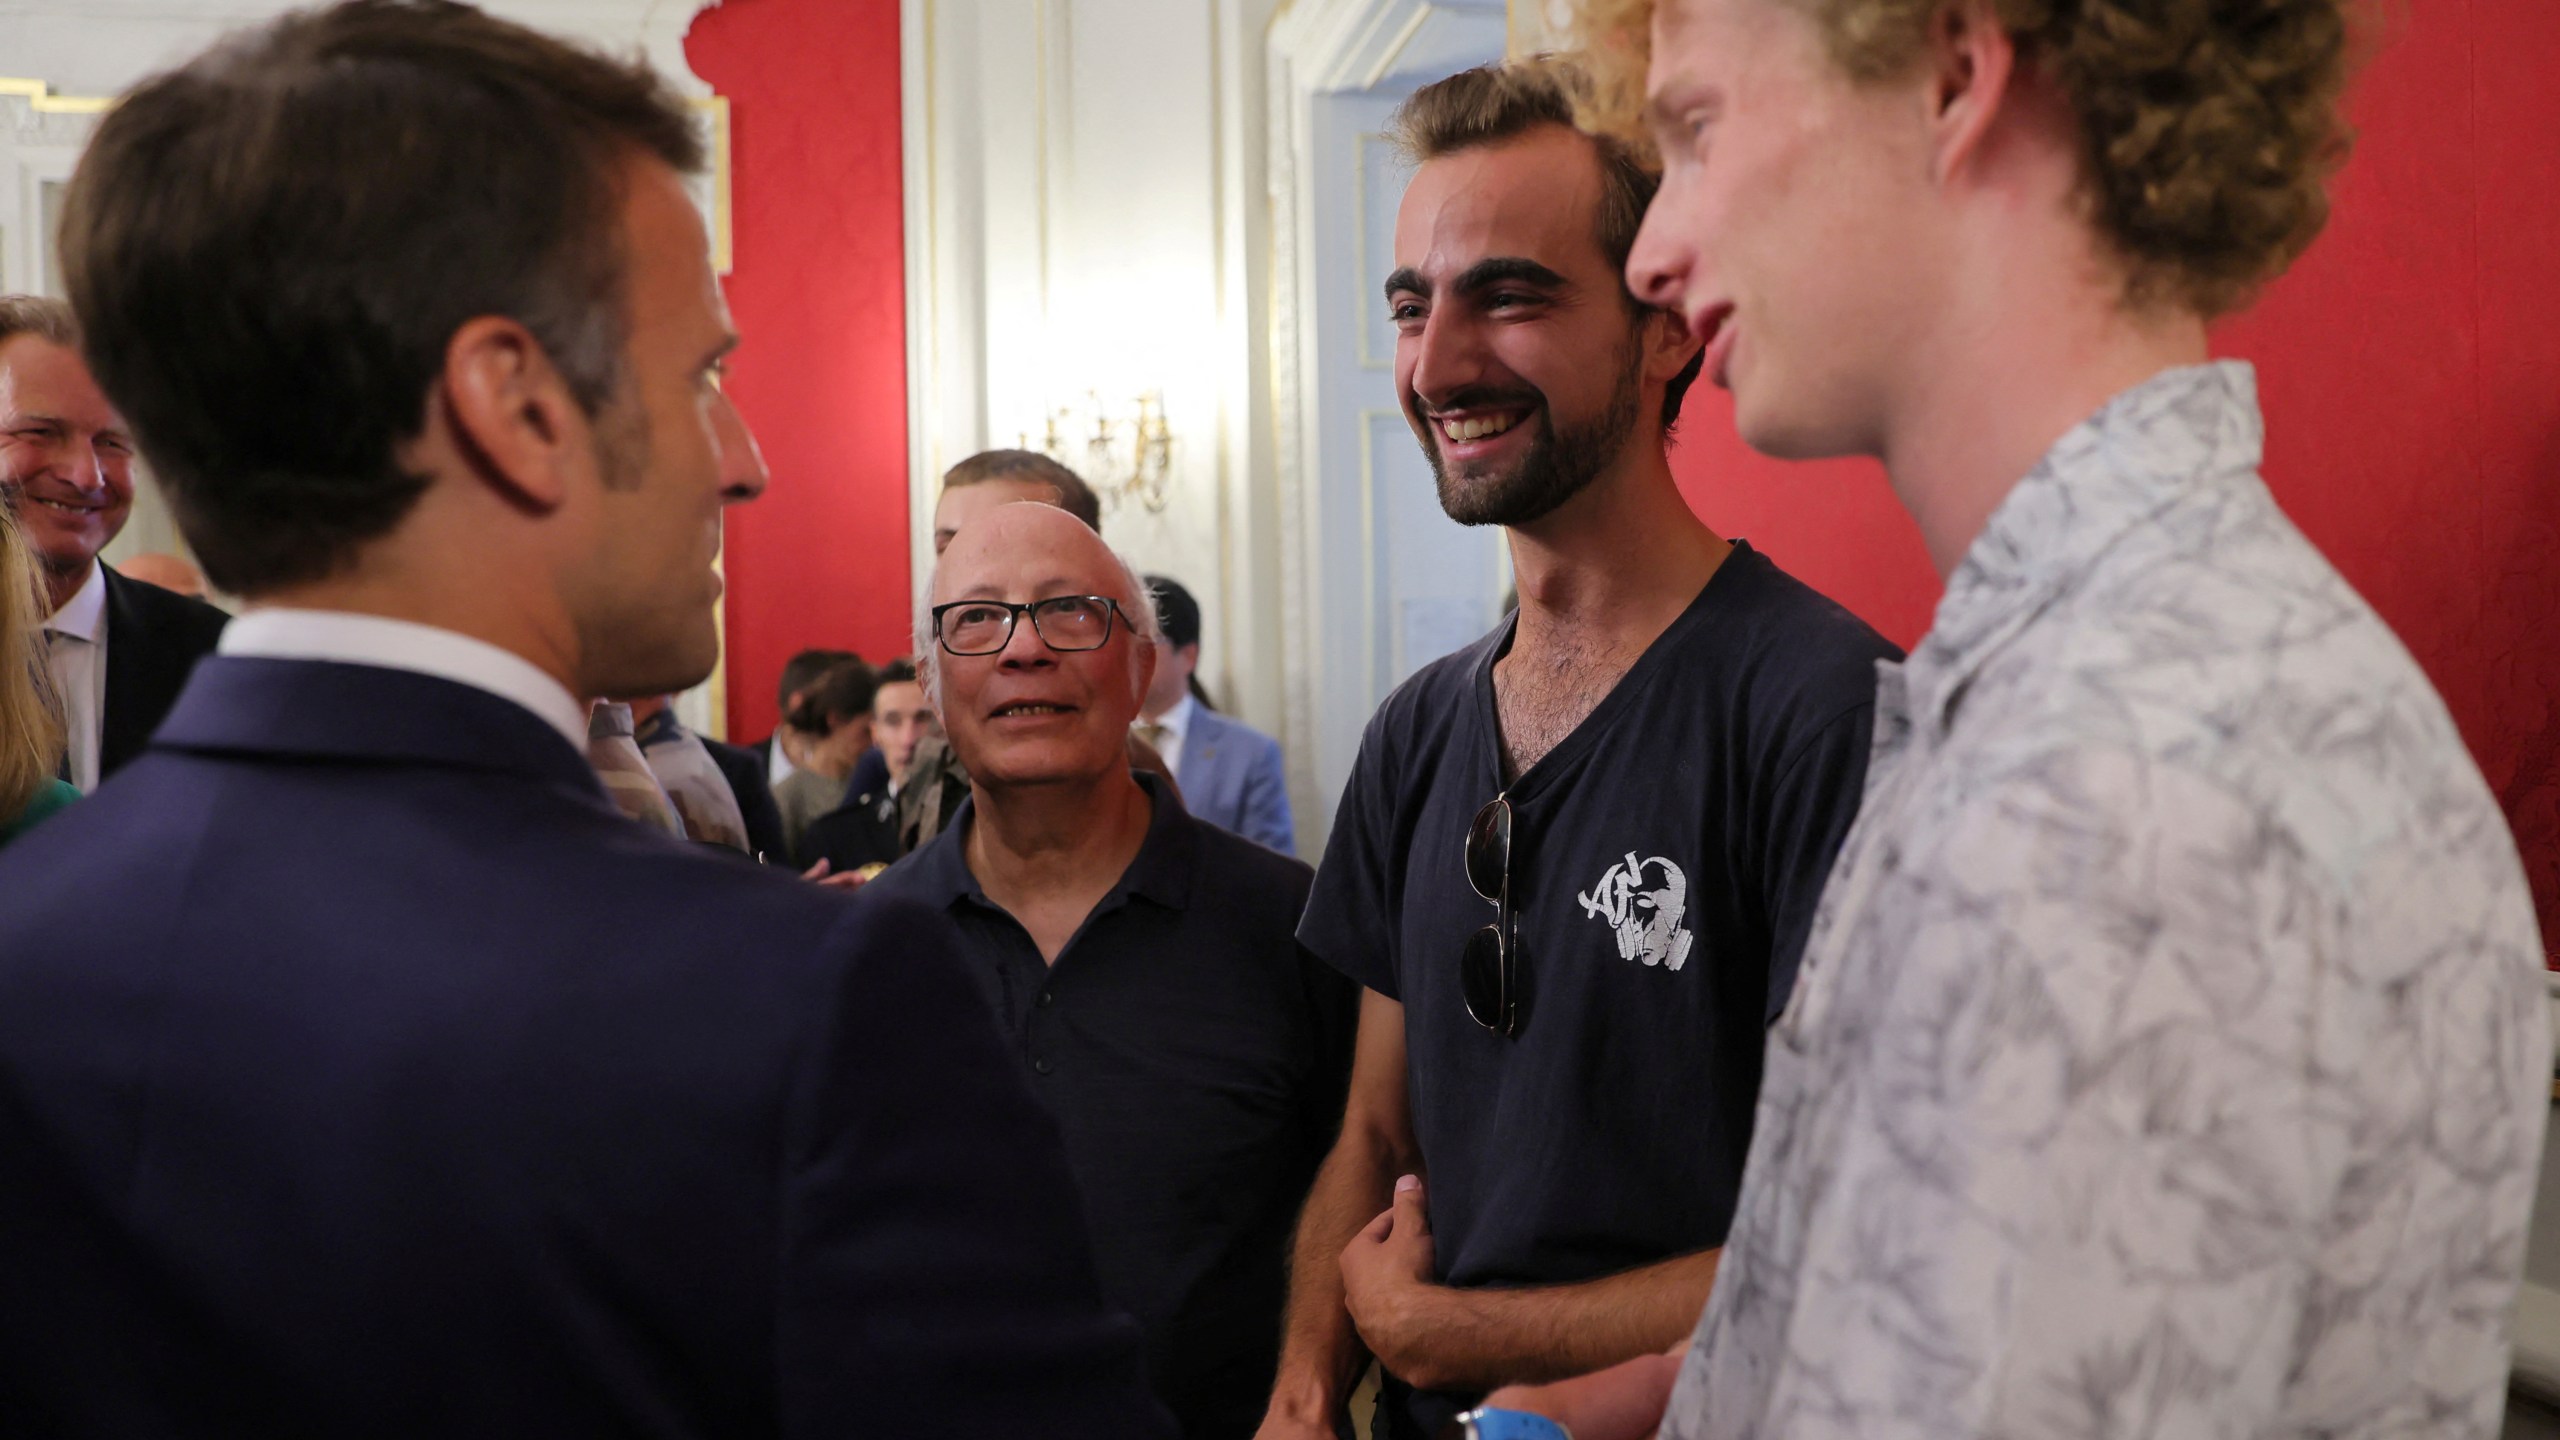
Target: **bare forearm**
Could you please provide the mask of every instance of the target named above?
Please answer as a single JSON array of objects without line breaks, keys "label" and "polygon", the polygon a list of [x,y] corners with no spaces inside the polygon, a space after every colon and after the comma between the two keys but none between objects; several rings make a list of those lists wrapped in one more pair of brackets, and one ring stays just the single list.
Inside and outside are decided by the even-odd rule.
[{"label": "bare forearm", "polygon": [[1364,1352],[1345,1307],[1339,1256],[1350,1240],[1386,1203],[1394,1180],[1408,1162],[1381,1140],[1345,1134],[1320,1168],[1300,1217],[1295,1243],[1286,1327],[1272,1409],[1310,1419],[1329,1418],[1341,1408]]},{"label": "bare forearm", "polygon": [[1414,1354],[1398,1374],[1425,1388],[1483,1391],[1502,1384],[1547,1382],[1602,1369],[1641,1355],[1664,1351],[1690,1335],[1711,1289],[1720,1251],[1707,1251],[1674,1258],[1585,1283],[1518,1289],[1436,1290],[1431,1320],[1414,1339]]}]

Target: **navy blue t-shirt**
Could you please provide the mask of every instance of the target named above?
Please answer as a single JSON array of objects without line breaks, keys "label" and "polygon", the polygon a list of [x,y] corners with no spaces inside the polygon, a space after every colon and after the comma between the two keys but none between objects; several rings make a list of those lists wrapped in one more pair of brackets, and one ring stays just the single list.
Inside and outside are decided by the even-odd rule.
[{"label": "navy blue t-shirt", "polygon": [[[1766,1027],[1784,1007],[1819,892],[1860,799],[1870,741],[1876,664],[1900,652],[1851,614],[1740,542],[1699,594],[1577,728],[1507,789],[1514,811],[1512,889],[1525,999],[1519,1033],[1508,1040],[1482,1028],[1464,1010],[1458,971],[1466,940],[1497,913],[1468,883],[1463,848],[1472,816],[1504,787],[1492,674],[1517,621],[1420,671],[1389,697],[1368,727],[1299,931],[1308,950],[1404,1007],[1412,1117],[1424,1164],[1439,1279],[1459,1287],[1581,1282],[1722,1243],[1748,1150]],[[1390,1384],[1391,1435],[1430,1435],[1474,1397],[1418,1394]]]}]

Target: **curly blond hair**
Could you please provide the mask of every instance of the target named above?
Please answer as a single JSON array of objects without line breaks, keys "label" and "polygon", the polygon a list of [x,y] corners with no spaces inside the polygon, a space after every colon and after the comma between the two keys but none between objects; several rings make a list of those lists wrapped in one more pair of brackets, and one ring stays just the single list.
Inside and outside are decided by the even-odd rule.
[{"label": "curly blond hair", "polygon": [[[2348,0],[1989,0],[2023,57],[2067,96],[2084,133],[2083,198],[2094,226],[2126,266],[2129,306],[2172,306],[2214,317],[2240,308],[2307,248],[2329,217],[2326,181],[2345,157],[2350,137],[2339,108],[2349,68]],[[1853,81],[1870,82],[1902,75],[1921,56],[1932,21],[1958,0],[1767,0],[1807,13],[1821,29],[1831,58]],[[1623,136],[1639,132],[1654,0],[1579,0],[1576,29],[1594,84],[1582,121],[1592,128]]]}]

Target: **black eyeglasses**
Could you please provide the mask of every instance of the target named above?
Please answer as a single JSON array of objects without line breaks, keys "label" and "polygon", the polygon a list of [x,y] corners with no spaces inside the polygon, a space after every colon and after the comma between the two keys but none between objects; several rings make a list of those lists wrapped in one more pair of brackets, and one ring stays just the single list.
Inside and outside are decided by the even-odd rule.
[{"label": "black eyeglasses", "polygon": [[1471,823],[1464,851],[1469,882],[1481,897],[1497,906],[1497,921],[1475,932],[1466,943],[1461,966],[1461,991],[1468,1013],[1478,1024],[1506,1038],[1515,1037],[1519,1028],[1518,952],[1509,889],[1513,812],[1506,798],[1499,794],[1479,810]]},{"label": "black eyeglasses", "polygon": [[938,643],[954,656],[976,656],[998,653],[1010,643],[1019,617],[1027,613],[1039,638],[1053,650],[1067,652],[1099,650],[1110,638],[1114,614],[1128,618],[1119,602],[1109,597],[1071,594],[1025,603],[967,599],[933,607],[930,613]]}]

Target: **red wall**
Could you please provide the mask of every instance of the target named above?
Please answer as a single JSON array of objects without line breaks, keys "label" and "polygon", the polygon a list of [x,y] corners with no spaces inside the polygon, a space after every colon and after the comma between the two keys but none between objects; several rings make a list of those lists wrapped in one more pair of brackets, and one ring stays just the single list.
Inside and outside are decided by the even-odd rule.
[{"label": "red wall", "polygon": [[692,70],[731,102],[734,269],[725,289],[744,342],[732,362],[730,391],[760,440],[773,482],[761,501],[730,511],[726,547],[728,724],[733,738],[759,737],[772,727],[779,668],[792,652],[815,644],[851,648],[874,662],[905,652],[910,613],[898,0],[728,0],[697,19],[685,44]]},{"label": "red wall", "polygon": [[[2443,694],[2524,848],[2551,955],[2560,960],[2560,5],[2548,0],[2432,0],[2388,6],[2393,18],[2353,97],[2358,146],[2338,184],[2332,225],[2297,269],[2216,338],[2219,352],[2256,361],[2269,430],[2266,477],[2289,513],[2396,629]],[[1733,437],[1728,396],[1705,388],[1689,409],[1675,468],[1693,505],[1724,533],[1743,535],[1907,645],[1926,628],[1940,589],[1914,531],[1871,463],[1788,466],[1749,454]]]}]

